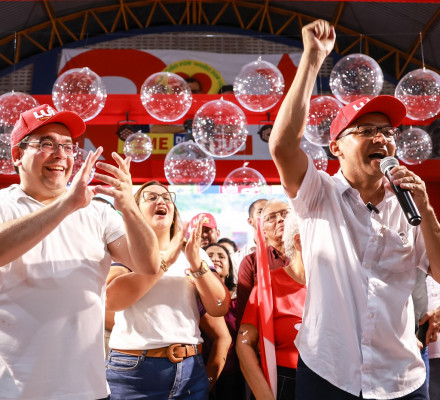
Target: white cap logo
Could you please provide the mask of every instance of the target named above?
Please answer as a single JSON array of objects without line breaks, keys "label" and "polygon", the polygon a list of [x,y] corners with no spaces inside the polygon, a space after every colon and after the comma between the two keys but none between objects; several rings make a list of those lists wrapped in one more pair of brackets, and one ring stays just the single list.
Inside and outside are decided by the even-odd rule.
[{"label": "white cap logo", "polygon": [[365,100],[365,104],[363,101],[358,104],[360,105],[353,104],[353,107],[356,112],[360,110],[361,108],[365,106],[366,103],[370,101],[369,97],[368,99],[367,97]]},{"label": "white cap logo", "polygon": [[38,120],[45,120],[55,115],[55,110],[49,106],[48,105],[46,112],[43,108],[40,112],[34,111],[33,113],[34,117]]}]

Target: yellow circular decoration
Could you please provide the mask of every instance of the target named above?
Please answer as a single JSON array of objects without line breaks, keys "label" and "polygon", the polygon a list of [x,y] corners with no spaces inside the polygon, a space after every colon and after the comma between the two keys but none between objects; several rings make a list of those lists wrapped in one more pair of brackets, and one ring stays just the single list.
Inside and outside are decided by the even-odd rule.
[{"label": "yellow circular decoration", "polygon": [[[195,60],[180,60],[167,66],[163,71],[183,75],[197,79],[201,84],[204,93],[211,94],[218,94],[220,88],[225,85],[225,81],[219,72],[214,68],[208,64]],[[204,88],[210,84],[208,83],[212,83],[208,91]]]}]

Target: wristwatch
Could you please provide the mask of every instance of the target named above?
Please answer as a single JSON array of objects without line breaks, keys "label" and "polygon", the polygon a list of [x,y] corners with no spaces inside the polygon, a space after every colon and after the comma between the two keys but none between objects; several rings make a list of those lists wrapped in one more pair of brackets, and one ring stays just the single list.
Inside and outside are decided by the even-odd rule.
[{"label": "wristwatch", "polygon": [[198,278],[203,275],[210,270],[210,269],[206,261],[202,260],[200,266],[199,270],[194,272],[192,270],[191,273],[192,277],[197,279]]}]

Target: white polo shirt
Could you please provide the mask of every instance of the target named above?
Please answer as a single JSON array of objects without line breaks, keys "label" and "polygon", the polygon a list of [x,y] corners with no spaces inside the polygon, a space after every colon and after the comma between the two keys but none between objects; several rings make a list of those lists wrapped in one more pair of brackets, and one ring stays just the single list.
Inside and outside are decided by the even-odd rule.
[{"label": "white polo shirt", "polygon": [[390,399],[407,395],[421,386],[426,378],[425,368],[418,349],[414,332],[414,312],[410,295],[415,284],[417,266],[426,271],[428,264],[421,230],[408,224],[394,195],[389,192],[378,206],[379,214],[369,211],[360,197],[359,192],[350,186],[340,171],[333,177],[322,171],[317,171],[309,157],[308,170],[296,197],[290,200],[293,209],[298,215],[307,285],[307,291],[304,319],[295,343],[304,362],[313,371],[337,387],[359,397],[361,390],[364,398]]},{"label": "white polo shirt", "polygon": [[[106,245],[121,237],[125,233],[121,216],[107,205],[92,201],[90,205],[67,216],[58,227],[27,253],[10,263],[0,267],[0,399],[45,400],[89,400],[107,397],[108,393],[105,375],[103,329],[103,298],[106,278],[112,261]],[[0,222],[11,220],[35,211],[46,206],[26,195],[17,184],[0,191]]]}]

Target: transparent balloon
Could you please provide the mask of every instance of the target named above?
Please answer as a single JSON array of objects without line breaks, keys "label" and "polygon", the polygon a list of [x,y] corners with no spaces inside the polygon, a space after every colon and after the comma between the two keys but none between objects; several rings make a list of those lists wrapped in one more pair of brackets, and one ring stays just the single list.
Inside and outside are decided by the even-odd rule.
[{"label": "transparent balloon", "polygon": [[52,89],[52,98],[55,108],[59,111],[72,111],[77,113],[84,121],[88,121],[96,117],[101,111],[105,104],[107,96],[106,88],[101,78],[94,72],[87,67],[68,70],[58,77]]},{"label": "transparent balloon", "polygon": [[39,104],[35,98],[28,94],[20,92],[16,92],[12,91],[4,94],[0,96],[0,133],[4,133],[11,132],[16,121],[18,120],[21,113],[38,106]]},{"label": "transparent balloon", "polygon": [[420,164],[431,156],[432,150],[432,140],[429,134],[421,128],[416,128],[410,127],[401,133],[396,141],[396,154],[398,158],[407,164]]},{"label": "transparent balloon", "polygon": [[328,166],[328,157],[324,149],[321,147],[309,142],[304,139],[301,143],[301,147],[303,151],[311,157],[316,169],[326,171]]},{"label": "transparent balloon", "polygon": [[[79,148],[78,153],[75,157],[74,164],[72,171],[72,173],[68,181],[67,185],[70,186],[75,176],[78,172],[84,163],[87,157],[88,153],[85,149]],[[93,166],[88,180],[88,184],[92,181],[95,173],[95,167]]]},{"label": "transparent balloon", "polygon": [[141,132],[142,131],[137,131],[127,137],[124,144],[124,148],[123,150],[126,157],[131,157],[133,162],[142,162],[149,158],[153,150],[153,144],[150,137],[146,134]]},{"label": "transparent balloon", "polygon": [[333,94],[342,103],[347,104],[363,97],[367,97],[372,98],[378,96],[382,90],[384,78],[383,73],[378,63],[372,58],[363,54],[352,54],[344,57],[336,63],[332,70],[330,77],[330,87]]},{"label": "transparent balloon", "polygon": [[249,162],[245,162],[243,167],[236,169],[229,173],[225,180],[223,184],[224,191],[227,193],[256,193],[256,194],[265,192],[266,186],[266,181],[263,175],[258,171],[252,168],[248,167]]},{"label": "transparent balloon", "polygon": [[407,116],[412,119],[417,120],[425,120],[436,116],[440,111],[440,75],[433,71],[425,69],[418,69],[408,73],[401,79],[396,87],[395,96],[406,105],[407,112]]},{"label": "transparent balloon", "polygon": [[10,134],[0,134],[0,174],[9,175],[15,174],[14,164],[13,164],[11,152]]},{"label": "transparent balloon", "polygon": [[168,72],[159,72],[148,77],[142,85],[140,95],[142,103],[148,113],[155,118],[161,121],[168,122],[179,120],[187,113],[191,106],[192,102],[192,93],[190,87],[183,78],[176,74]]},{"label": "transparent balloon", "polygon": [[246,141],[247,134],[246,123],[246,117],[242,109],[233,102],[222,100],[215,100],[205,103],[197,112],[193,120],[192,130],[193,136],[197,144],[207,153],[215,157],[227,157],[232,155],[239,151]]},{"label": "transparent balloon", "polygon": [[270,109],[276,105],[282,97],[284,90],[284,79],[282,74],[278,68],[269,62],[264,61],[260,58],[256,61],[246,64],[235,78],[233,88],[234,93],[241,106],[250,111],[259,112],[265,111]]},{"label": "transparent balloon", "polygon": [[328,146],[330,141],[330,127],[332,122],[342,107],[342,104],[334,98],[330,96],[320,96],[311,100],[309,113],[304,133],[305,138],[312,143],[319,146]]},{"label": "transparent balloon", "polygon": [[207,154],[196,144],[191,140],[179,144],[173,147],[168,153],[165,159],[164,166],[165,175],[168,181],[171,185],[178,186],[198,185],[202,192],[210,187],[215,178],[216,172],[216,168],[214,160],[211,156]]}]

